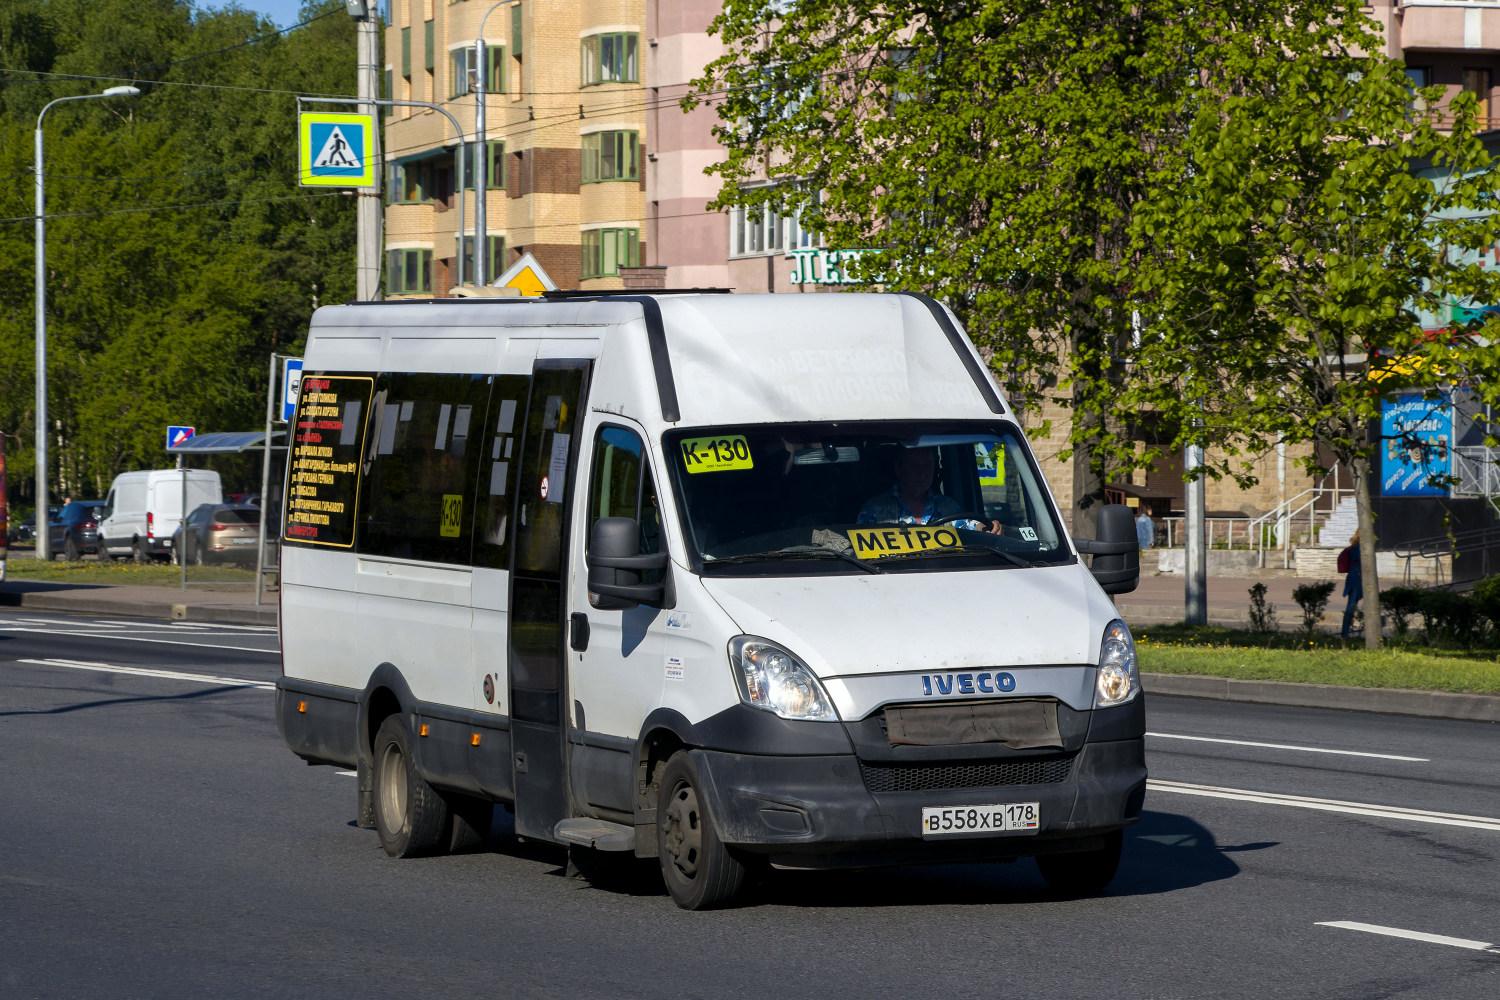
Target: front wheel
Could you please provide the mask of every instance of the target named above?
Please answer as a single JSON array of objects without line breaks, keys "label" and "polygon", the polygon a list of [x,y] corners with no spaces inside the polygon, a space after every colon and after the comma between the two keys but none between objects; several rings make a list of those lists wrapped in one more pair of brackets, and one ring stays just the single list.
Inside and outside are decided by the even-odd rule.
[{"label": "front wheel", "polygon": [[1102,891],[1114,879],[1120,860],[1124,833],[1117,830],[1107,835],[1105,846],[1094,851],[1039,855],[1035,859],[1041,874],[1051,888],[1059,893],[1071,896],[1093,895]]},{"label": "front wheel", "polygon": [[692,910],[715,908],[732,902],[743,886],[746,872],[744,864],[721,842],[699,791],[700,783],[688,754],[680,750],[672,756],[664,767],[659,785],[657,835],[660,866],[669,894],[679,907]]},{"label": "front wheel", "polygon": [[416,771],[407,727],[402,716],[393,714],[383,722],[377,733],[373,749],[374,767],[374,807],[376,826],[382,846],[390,856],[400,858],[435,853],[446,847],[451,831],[449,810],[445,801]]}]

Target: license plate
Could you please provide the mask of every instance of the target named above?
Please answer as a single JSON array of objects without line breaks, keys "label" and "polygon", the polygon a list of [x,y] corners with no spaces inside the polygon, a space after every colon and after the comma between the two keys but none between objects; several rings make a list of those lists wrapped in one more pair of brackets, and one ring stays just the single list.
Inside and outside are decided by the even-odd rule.
[{"label": "license plate", "polygon": [[232,539],[233,544],[240,545],[245,545],[254,544],[256,540],[255,538],[244,537],[242,538],[236,538]]},{"label": "license plate", "polygon": [[922,812],[922,835],[926,838],[965,834],[1038,831],[1040,819],[1039,802],[975,805],[947,807],[923,807]]}]

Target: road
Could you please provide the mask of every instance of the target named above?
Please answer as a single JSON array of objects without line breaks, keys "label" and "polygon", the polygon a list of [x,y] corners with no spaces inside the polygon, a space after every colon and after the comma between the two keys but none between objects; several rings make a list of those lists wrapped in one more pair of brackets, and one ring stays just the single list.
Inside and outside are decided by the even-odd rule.
[{"label": "road", "polygon": [[353,827],[354,779],[332,767],[306,767],[281,746],[272,712],[277,640],[269,629],[5,611],[0,619],[0,998],[16,997],[732,997],[1497,997],[1500,927],[1500,727],[1474,724],[1159,698],[1148,701],[1151,784],[1144,821],[1128,833],[1122,870],[1105,897],[1069,901],[1050,896],[1030,862],[835,873],[774,872],[742,909],[702,914],[679,911],[647,872],[625,872],[603,887],[565,877],[560,853],[497,833],[487,852],[420,860],[388,860],[372,832]]}]

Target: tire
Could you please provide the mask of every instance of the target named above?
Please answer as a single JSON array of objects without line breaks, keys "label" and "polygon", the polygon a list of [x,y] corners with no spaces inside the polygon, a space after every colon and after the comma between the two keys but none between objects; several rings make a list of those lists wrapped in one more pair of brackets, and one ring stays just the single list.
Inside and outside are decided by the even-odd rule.
[{"label": "tire", "polygon": [[69,562],[76,562],[81,560],[82,555],[75,541],[71,535],[67,535],[64,540],[64,559]]},{"label": "tire", "polygon": [[149,557],[139,539],[136,539],[132,545],[132,560],[137,564],[144,564],[150,561]]},{"label": "tire", "polygon": [[1104,890],[1116,874],[1121,856],[1123,832],[1117,830],[1107,835],[1106,845],[1096,851],[1040,855],[1034,859],[1042,876],[1054,891],[1069,896],[1094,895]]},{"label": "tire", "polygon": [[403,715],[389,716],[378,730],[373,749],[374,769],[374,800],[376,827],[382,845],[389,856],[400,858],[438,853],[447,848],[451,834],[451,815],[445,800],[416,772],[409,733]]},{"label": "tire", "polygon": [[739,893],[745,880],[746,867],[720,840],[699,790],[701,786],[689,756],[685,751],[678,751],[667,762],[660,777],[657,810],[657,847],[662,875],[673,901],[683,909],[696,910],[716,908],[731,903]]},{"label": "tire", "polygon": [[194,544],[192,547],[191,561],[194,566],[203,566],[207,562],[202,544]]}]

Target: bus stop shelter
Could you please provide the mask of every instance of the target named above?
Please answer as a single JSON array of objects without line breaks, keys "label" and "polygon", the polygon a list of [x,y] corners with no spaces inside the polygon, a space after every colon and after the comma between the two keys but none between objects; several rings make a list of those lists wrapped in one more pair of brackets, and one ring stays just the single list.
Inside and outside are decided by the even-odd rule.
[{"label": "bus stop shelter", "polygon": [[[267,432],[262,430],[215,432],[195,435],[167,448],[168,453],[177,457],[180,468],[187,457],[262,452],[262,486],[256,567],[256,605],[260,604],[267,570],[265,555],[268,532],[268,514],[280,510],[270,489],[273,454],[287,451],[286,430],[274,430],[269,433],[270,444],[267,448]],[[183,569],[184,587],[186,584],[186,559],[180,559]]]}]

